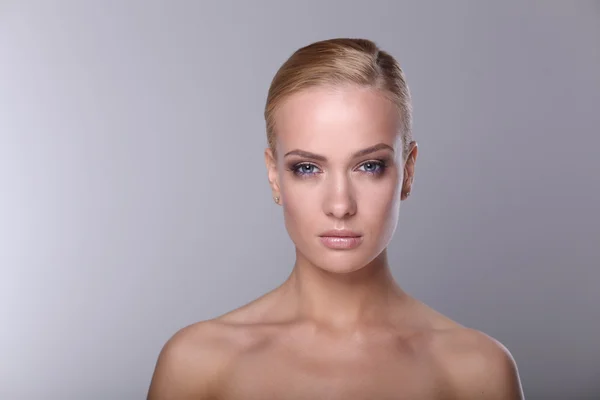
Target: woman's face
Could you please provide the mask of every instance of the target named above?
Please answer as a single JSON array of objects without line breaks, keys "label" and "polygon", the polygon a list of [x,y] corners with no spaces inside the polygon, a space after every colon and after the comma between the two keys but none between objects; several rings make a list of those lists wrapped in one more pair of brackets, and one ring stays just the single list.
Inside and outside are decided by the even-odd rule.
[{"label": "woman's face", "polygon": [[[299,255],[314,265],[332,272],[350,272],[361,268],[376,258],[387,246],[396,228],[400,203],[411,184],[416,148],[408,155],[409,162],[405,165],[402,158],[401,123],[399,114],[395,105],[374,89],[353,87],[336,88],[314,88],[297,93],[289,97],[276,113],[276,160],[268,148],[265,153],[269,178],[275,196],[279,196],[284,212],[285,225]],[[338,238],[339,230],[349,231],[355,238]]]}]

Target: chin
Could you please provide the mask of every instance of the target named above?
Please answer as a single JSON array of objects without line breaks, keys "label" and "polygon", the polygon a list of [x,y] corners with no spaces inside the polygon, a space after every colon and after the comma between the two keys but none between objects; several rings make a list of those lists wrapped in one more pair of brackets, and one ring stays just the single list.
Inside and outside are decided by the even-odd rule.
[{"label": "chin", "polygon": [[361,269],[366,265],[358,264],[360,265],[337,264],[329,264],[325,265],[318,265],[319,268],[330,273],[340,274],[340,275],[352,273]]},{"label": "chin", "polygon": [[346,251],[324,249],[314,253],[313,264],[317,267],[328,272],[343,274],[358,271],[370,263],[376,256],[369,257],[364,254],[364,252],[358,251],[358,249]]}]

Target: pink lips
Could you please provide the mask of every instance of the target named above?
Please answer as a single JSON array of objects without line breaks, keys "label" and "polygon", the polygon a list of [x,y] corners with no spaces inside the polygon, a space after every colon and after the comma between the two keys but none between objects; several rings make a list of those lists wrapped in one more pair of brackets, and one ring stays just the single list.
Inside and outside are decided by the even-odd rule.
[{"label": "pink lips", "polygon": [[319,237],[322,244],[327,247],[333,249],[343,250],[347,250],[352,249],[357,247],[361,244],[362,240],[362,235],[352,231],[346,230],[333,230],[322,233]]}]

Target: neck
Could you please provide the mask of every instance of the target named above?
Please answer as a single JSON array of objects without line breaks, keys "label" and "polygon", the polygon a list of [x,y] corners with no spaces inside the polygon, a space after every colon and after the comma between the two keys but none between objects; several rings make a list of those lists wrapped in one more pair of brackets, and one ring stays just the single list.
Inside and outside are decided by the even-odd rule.
[{"label": "neck", "polygon": [[393,307],[406,297],[404,293],[396,283],[391,273],[387,259],[387,252],[385,249],[379,256],[370,263],[359,270],[344,274],[332,273],[313,265],[305,258],[298,254],[292,273],[283,285],[289,296],[290,304],[299,318],[308,320],[331,327],[344,329],[348,328],[352,329],[363,323],[386,320],[391,313]]}]

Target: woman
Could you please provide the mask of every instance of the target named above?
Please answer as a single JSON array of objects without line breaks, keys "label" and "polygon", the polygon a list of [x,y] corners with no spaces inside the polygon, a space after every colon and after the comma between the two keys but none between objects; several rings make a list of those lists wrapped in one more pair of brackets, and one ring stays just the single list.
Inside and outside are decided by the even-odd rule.
[{"label": "woman", "polygon": [[265,110],[268,143],[265,159],[274,201],[283,208],[285,224],[296,249],[296,262],[286,282],[247,305],[212,320],[200,322],[180,330],[166,343],[157,361],[148,396],[150,400],[185,399],[263,400],[268,399],[491,399],[514,400],[523,398],[518,372],[512,356],[501,343],[482,333],[459,325],[403,292],[390,273],[386,248],[396,228],[401,201],[407,200],[412,188],[418,149],[411,132],[411,100],[404,74],[394,58],[366,39],[333,39],[314,43],[295,52],[282,66],[272,81]]}]

